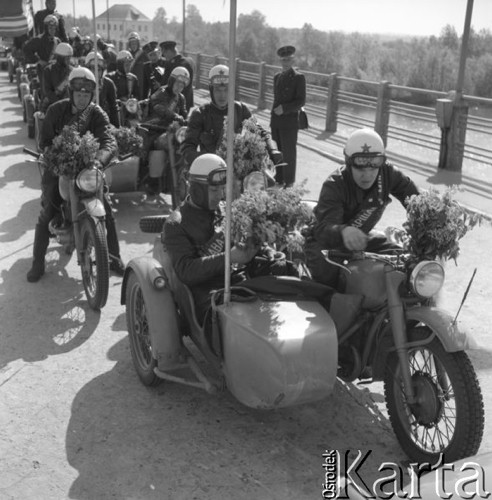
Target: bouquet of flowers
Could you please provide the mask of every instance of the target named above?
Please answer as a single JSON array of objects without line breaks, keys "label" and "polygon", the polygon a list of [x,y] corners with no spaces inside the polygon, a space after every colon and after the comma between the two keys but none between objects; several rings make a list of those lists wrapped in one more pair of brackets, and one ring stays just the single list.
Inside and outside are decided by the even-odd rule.
[{"label": "bouquet of flowers", "polygon": [[231,239],[236,246],[245,246],[249,243],[258,246],[267,244],[281,251],[297,252],[301,251],[304,243],[304,238],[300,232],[303,227],[310,222],[312,215],[310,209],[301,202],[305,190],[302,185],[284,189],[274,189],[252,192],[245,192],[232,203],[232,216]]},{"label": "bouquet of flowers", "polygon": [[431,260],[438,258],[447,260],[452,259],[456,262],[459,252],[459,240],[482,219],[480,215],[467,212],[453,197],[457,188],[453,187],[447,189],[442,195],[436,190],[432,188],[417,195],[410,197],[407,208],[407,220],[403,225],[409,237],[406,246],[418,259],[427,259]]},{"label": "bouquet of flowers", "polygon": [[[262,131],[254,117],[251,117],[243,121],[241,132],[234,135],[233,150],[234,176],[242,182],[245,177],[250,173],[254,171],[262,171],[273,168],[273,162],[270,160],[265,141],[262,135]],[[216,154],[225,160],[227,156],[227,133],[228,121],[225,117],[224,124],[222,141],[217,149]]]},{"label": "bouquet of flowers", "polygon": [[117,142],[118,154],[120,157],[131,153],[134,156],[139,156],[143,155],[143,138],[136,132],[135,128],[123,127],[117,128],[111,125],[111,132]]},{"label": "bouquet of flowers", "polygon": [[52,145],[45,154],[46,168],[57,176],[67,176],[71,178],[75,178],[81,170],[90,166],[96,160],[96,154],[99,149],[99,141],[88,131],[82,136],[73,128],[67,125],[62,130],[60,134],[54,138]]}]

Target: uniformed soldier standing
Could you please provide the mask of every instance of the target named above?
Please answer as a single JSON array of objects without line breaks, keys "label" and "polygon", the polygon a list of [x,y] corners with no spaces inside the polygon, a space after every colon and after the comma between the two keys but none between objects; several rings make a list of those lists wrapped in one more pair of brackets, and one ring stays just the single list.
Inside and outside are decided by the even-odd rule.
[{"label": "uniformed soldier standing", "polygon": [[276,181],[289,187],[295,182],[296,170],[296,154],[298,131],[299,126],[298,119],[300,109],[304,106],[306,98],[306,85],[305,76],[293,68],[295,47],[291,46],[283,46],[277,51],[282,67],[282,71],[274,75],[273,85],[274,99],[272,108],[270,125],[273,139],[282,153],[287,166],[277,170]]}]

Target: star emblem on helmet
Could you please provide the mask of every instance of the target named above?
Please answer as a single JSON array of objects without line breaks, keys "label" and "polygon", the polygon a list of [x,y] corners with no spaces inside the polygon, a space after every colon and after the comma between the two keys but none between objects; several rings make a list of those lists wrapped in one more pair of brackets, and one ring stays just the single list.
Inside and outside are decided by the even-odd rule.
[{"label": "star emblem on helmet", "polygon": [[370,150],[372,146],[371,146],[366,143],[363,143],[365,144],[361,146],[361,148],[363,153],[370,153]]}]

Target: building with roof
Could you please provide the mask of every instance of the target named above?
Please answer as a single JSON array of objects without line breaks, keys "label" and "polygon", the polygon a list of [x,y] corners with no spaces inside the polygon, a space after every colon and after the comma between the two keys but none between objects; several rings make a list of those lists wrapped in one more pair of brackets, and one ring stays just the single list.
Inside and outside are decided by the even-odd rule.
[{"label": "building with roof", "polygon": [[96,30],[103,38],[112,40],[116,47],[120,50],[126,47],[128,36],[131,32],[138,32],[141,38],[141,46],[149,41],[153,40],[153,25],[152,20],[135,7],[130,4],[115,4],[103,13],[96,17]]}]

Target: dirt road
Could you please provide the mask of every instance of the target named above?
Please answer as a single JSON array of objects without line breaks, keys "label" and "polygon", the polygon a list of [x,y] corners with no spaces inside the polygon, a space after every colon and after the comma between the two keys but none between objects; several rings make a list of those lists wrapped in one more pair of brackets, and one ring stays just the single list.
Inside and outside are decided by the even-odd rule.
[{"label": "dirt road", "polygon": [[[21,147],[30,144],[13,85],[0,73],[0,193],[0,233],[1,253],[0,314],[0,500],[59,500],[66,499],[171,500],[288,499],[299,500],[320,498],[324,474],[322,453],[329,449],[350,450],[353,458],[358,450],[373,450],[360,473],[368,482],[377,478],[379,465],[386,460],[399,463],[405,459],[387,420],[379,383],[367,387],[338,383],[332,396],[322,402],[272,412],[256,411],[240,405],[227,391],[214,397],[195,389],[166,382],[156,389],[142,387],[132,367],[126,331],[125,312],[119,301],[121,278],[111,277],[108,305],[98,314],[87,308],[77,263],[60,253],[54,244],[49,247],[47,273],[38,284],[29,284],[24,277],[31,263],[33,231],[39,208],[39,176],[35,163],[26,163]],[[473,266],[479,266],[475,285],[461,315],[461,322],[486,346],[492,321],[490,284],[491,264],[486,260],[492,241],[490,227],[477,229],[465,239],[459,268],[449,267],[450,274],[443,300],[455,311]],[[138,194],[119,197],[117,221],[124,260],[150,252],[153,237],[139,232],[138,219],[150,211],[139,204]],[[315,199],[323,179],[334,165],[312,153],[301,151],[302,176],[309,177],[308,187]],[[491,358],[489,352],[472,353],[484,391],[490,421]],[[385,220],[389,223],[402,222],[402,213],[394,203]],[[492,451],[492,436],[485,434],[481,451]]]}]

